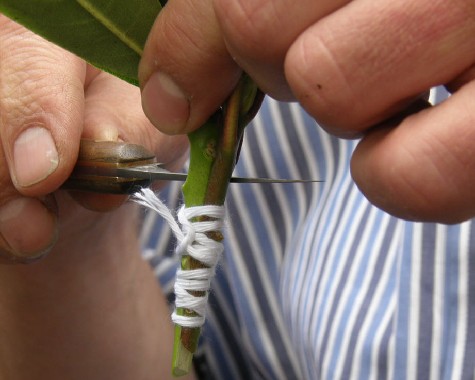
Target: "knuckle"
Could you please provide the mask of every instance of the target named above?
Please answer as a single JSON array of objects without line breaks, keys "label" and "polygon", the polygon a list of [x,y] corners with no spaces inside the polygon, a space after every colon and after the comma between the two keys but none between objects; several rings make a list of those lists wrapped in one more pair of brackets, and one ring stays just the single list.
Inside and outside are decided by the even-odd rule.
[{"label": "knuckle", "polygon": [[23,60],[22,55],[19,51],[11,65],[7,63],[1,73],[2,83],[0,89],[0,116],[2,123],[4,136],[10,133],[18,133],[19,129],[28,124],[45,119],[48,114],[54,114],[54,117],[64,121],[73,120],[79,109],[78,104],[82,104],[71,94],[82,93],[82,87],[79,91],[80,80],[74,79],[61,68],[51,70],[58,64],[46,57],[37,62],[38,56],[26,53]]},{"label": "knuckle", "polygon": [[139,69],[139,76],[142,82],[158,69],[170,75],[187,93],[190,98],[195,96],[198,90],[194,87],[196,82],[202,83],[206,80],[213,82],[235,75],[236,65],[228,53],[221,35],[213,11],[197,3],[186,4],[188,12],[183,12],[183,4],[176,2],[164,8],[157,20],[146,44]]},{"label": "knuckle", "polygon": [[348,79],[344,69],[332,52],[330,46],[320,36],[314,34],[315,38],[301,37],[291,47],[285,58],[284,67],[286,78],[295,96],[304,108],[323,125],[335,131],[341,128],[354,128],[360,121],[354,106],[354,94],[352,84]]}]

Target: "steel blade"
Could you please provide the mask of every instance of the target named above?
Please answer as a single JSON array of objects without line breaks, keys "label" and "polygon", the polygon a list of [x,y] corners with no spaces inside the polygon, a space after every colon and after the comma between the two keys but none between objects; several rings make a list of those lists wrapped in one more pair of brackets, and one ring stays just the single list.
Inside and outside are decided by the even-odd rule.
[{"label": "steel blade", "polygon": [[[171,172],[161,167],[160,164],[149,164],[144,166],[122,167],[115,169],[117,175],[129,178],[135,178],[144,179],[152,181],[156,180],[179,181],[185,181],[187,177],[187,173],[179,173]],[[239,183],[243,184],[248,183],[250,184],[255,183],[259,184],[288,183],[301,183],[324,182],[320,180],[294,179],[283,179],[263,178],[241,177],[232,177],[230,180],[231,183]]]}]

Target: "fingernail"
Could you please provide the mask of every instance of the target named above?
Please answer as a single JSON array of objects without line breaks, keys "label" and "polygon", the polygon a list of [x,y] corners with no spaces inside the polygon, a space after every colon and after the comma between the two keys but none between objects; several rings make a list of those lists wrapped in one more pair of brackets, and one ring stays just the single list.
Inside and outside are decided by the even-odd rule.
[{"label": "fingernail", "polygon": [[163,132],[168,133],[180,133],[184,128],[189,117],[189,101],[183,92],[169,76],[160,72],[155,72],[148,80],[142,90],[142,105],[145,113],[152,123]]},{"label": "fingernail", "polygon": [[13,176],[16,184],[21,187],[27,187],[38,183],[47,178],[50,174],[54,172],[58,166],[59,162],[59,158],[55,143],[51,134],[48,130],[42,127],[33,127],[24,131],[15,141],[13,150],[14,170]]},{"label": "fingernail", "polygon": [[55,214],[41,202],[32,198],[18,198],[8,203],[0,208],[0,245],[2,249],[3,257],[7,256],[12,262],[29,262],[34,261],[44,256],[51,248],[57,239],[57,220]]}]

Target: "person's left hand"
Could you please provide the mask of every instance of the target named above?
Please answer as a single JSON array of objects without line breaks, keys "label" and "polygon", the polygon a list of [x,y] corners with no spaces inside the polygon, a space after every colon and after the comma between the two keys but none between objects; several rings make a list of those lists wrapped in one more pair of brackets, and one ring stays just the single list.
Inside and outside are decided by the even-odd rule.
[{"label": "person's left hand", "polygon": [[[0,378],[5,379],[136,379],[171,378],[169,367],[172,355],[173,331],[165,298],[150,266],[140,255],[140,216],[137,205],[128,203],[119,207],[125,197],[93,194],[80,196],[81,204],[100,211],[92,211],[81,206],[61,187],[76,164],[81,137],[97,140],[122,141],[143,145],[172,170],[180,168],[186,157],[187,146],[186,137],[170,137],[157,132],[142,112],[139,89],[88,65],[84,61],[0,15],[0,265],[0,324],[2,328],[0,362]],[[12,263],[31,263],[27,265],[2,265]]]}]

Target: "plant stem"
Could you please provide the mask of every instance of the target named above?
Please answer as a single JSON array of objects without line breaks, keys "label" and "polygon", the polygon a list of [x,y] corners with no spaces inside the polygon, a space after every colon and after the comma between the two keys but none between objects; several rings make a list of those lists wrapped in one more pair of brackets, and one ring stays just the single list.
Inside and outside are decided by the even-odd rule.
[{"label": "plant stem", "polygon": [[[189,135],[190,145],[190,165],[187,180],[182,188],[186,207],[209,205],[223,205],[229,183],[237,158],[245,126],[257,112],[263,96],[249,77],[244,74],[235,89],[222,108],[203,126]],[[181,376],[187,374],[191,367],[193,355],[196,349],[202,328],[187,328],[175,324],[175,338],[173,354],[172,372],[174,376]],[[189,256],[183,255],[180,268],[187,270],[206,267],[202,263]],[[220,231],[213,231],[207,235],[217,241],[221,241],[223,237]],[[196,315],[193,311],[182,308],[177,308],[177,315]],[[195,296],[204,296],[203,292],[193,292]]]}]

